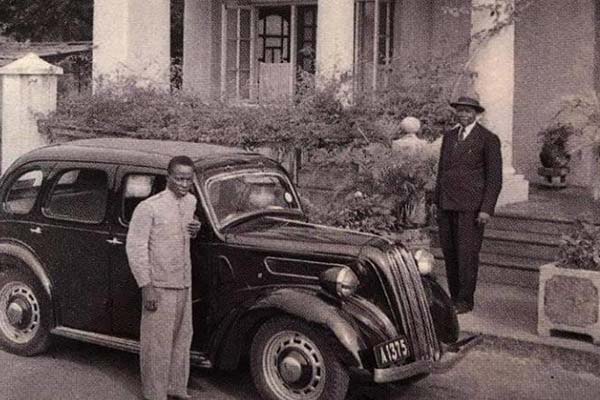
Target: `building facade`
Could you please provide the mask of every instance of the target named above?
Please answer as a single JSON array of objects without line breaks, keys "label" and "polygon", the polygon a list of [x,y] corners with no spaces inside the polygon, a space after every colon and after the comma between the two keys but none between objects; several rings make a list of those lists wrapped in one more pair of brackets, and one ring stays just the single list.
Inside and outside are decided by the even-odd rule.
[{"label": "building facade", "polygon": [[[457,79],[455,95],[470,94],[478,97],[487,110],[484,123],[501,137],[504,162],[504,187],[500,203],[527,200],[529,180],[536,180],[540,144],[537,134],[560,108],[565,96],[595,96],[599,86],[598,59],[600,0],[185,0],[183,87],[209,99],[220,98],[238,102],[277,102],[289,97],[304,72],[322,77],[349,76],[354,89],[366,90],[386,85],[392,71],[406,62],[447,59],[464,67]],[[168,86],[169,49],[169,0],[96,0],[94,28],[94,75],[129,74]],[[595,178],[598,158],[591,149],[583,148],[573,156],[573,180],[576,184],[589,185]]]}]

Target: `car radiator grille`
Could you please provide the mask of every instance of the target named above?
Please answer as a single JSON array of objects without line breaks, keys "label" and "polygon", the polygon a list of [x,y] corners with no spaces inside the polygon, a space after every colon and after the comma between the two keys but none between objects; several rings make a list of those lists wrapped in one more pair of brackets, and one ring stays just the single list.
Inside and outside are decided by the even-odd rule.
[{"label": "car radiator grille", "polygon": [[440,356],[440,349],[428,304],[426,295],[417,266],[412,256],[407,250],[400,248],[395,248],[387,252],[387,261],[392,277],[390,284],[394,293],[389,300],[396,303],[392,305],[393,310],[400,310],[400,315],[396,315],[396,323],[405,333],[411,347],[415,360],[437,360]]}]

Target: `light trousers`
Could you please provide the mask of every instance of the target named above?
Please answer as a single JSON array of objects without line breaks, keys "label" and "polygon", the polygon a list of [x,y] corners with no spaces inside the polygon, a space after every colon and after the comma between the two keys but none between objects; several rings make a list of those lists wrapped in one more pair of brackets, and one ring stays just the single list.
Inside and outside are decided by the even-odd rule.
[{"label": "light trousers", "polygon": [[147,311],[142,305],[142,313],[140,331],[140,363],[142,387],[144,398],[150,400],[166,400],[168,395],[187,395],[187,386],[190,368],[190,351],[193,331],[192,322],[192,312],[191,289],[174,289],[156,288],[159,294],[158,309],[153,312]]}]

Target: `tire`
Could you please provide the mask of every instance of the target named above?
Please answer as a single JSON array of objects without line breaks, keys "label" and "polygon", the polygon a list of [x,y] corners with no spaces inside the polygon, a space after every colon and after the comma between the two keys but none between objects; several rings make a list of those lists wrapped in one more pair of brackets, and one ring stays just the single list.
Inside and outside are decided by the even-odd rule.
[{"label": "tire", "polygon": [[344,400],[348,391],[349,379],[348,372],[335,355],[334,350],[335,346],[329,345],[325,335],[302,321],[289,318],[277,318],[266,323],[260,328],[254,337],[251,345],[250,364],[251,372],[255,386],[263,398],[269,400]]},{"label": "tire", "polygon": [[45,351],[50,343],[50,330],[52,318],[52,312],[49,298],[36,278],[29,273],[15,268],[0,270],[0,347],[9,352],[25,356],[31,356]]}]

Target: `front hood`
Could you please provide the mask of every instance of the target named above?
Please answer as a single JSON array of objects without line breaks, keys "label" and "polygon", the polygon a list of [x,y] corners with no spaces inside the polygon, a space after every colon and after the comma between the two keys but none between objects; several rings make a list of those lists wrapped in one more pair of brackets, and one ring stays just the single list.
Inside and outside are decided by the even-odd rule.
[{"label": "front hood", "polygon": [[353,258],[357,258],[365,245],[378,247],[390,245],[385,239],[375,235],[331,227],[294,220],[268,216],[256,219],[239,225],[226,233],[227,242],[234,245],[258,247],[268,250],[280,251],[288,253],[304,254],[313,256],[326,255],[333,255]]}]

